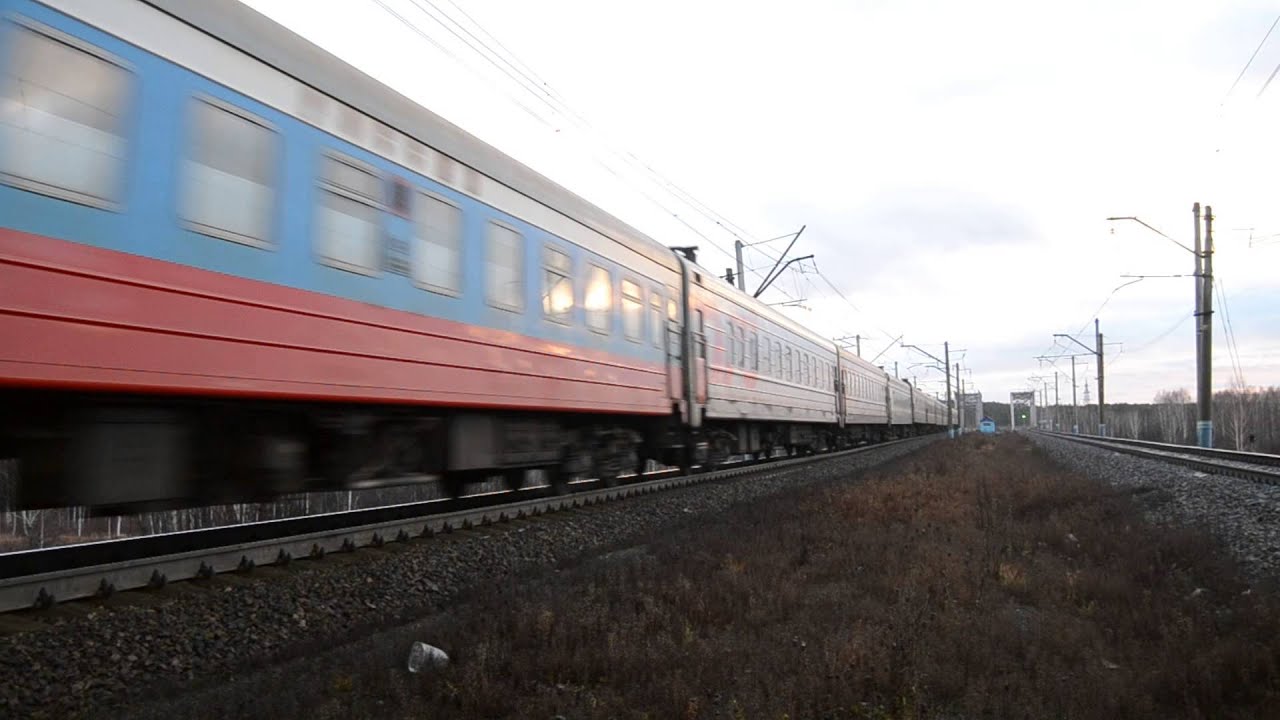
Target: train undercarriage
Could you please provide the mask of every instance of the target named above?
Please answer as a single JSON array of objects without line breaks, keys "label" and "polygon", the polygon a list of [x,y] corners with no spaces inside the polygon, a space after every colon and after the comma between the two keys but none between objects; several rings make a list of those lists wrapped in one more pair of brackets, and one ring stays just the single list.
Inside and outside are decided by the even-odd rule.
[{"label": "train undercarriage", "polygon": [[668,417],[518,412],[344,404],[88,395],[84,394],[8,392],[0,396],[0,458],[18,458],[21,478],[5,500],[14,509],[78,505],[109,513],[180,506],[269,500],[290,493],[363,488],[439,480],[449,495],[462,495],[470,484],[501,477],[509,489],[520,489],[532,469],[542,471],[550,484],[562,490],[573,479],[593,477],[610,484],[625,475],[643,472],[651,463],[679,468],[714,467],[734,457],[750,459],[831,451],[879,441],[902,434],[892,427],[853,426],[848,428],[800,423],[707,422],[699,431],[686,430],[675,411]]}]

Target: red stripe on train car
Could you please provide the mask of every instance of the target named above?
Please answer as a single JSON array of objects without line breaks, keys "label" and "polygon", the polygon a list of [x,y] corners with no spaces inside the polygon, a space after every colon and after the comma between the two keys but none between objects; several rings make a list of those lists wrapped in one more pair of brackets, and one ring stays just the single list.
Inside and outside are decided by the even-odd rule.
[{"label": "red stripe on train car", "polygon": [[234,277],[137,256],[0,229],[0,338],[0,384],[97,390],[260,396],[367,402],[391,402],[555,410],[665,414],[671,411],[664,366],[591,350]]}]

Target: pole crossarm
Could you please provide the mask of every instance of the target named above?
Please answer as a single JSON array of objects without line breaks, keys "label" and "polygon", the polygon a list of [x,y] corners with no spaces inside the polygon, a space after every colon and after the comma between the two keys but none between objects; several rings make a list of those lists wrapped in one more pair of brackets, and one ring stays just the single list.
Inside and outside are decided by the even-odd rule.
[{"label": "pole crossarm", "polygon": [[[766,275],[764,280],[759,288],[752,296],[757,298],[776,278],[775,271],[779,272],[778,267],[794,245],[807,226],[803,225],[794,235],[787,247],[774,264],[770,271]],[[789,261],[786,265],[790,265]]]},{"label": "pole crossarm", "polygon": [[889,344],[883,349],[874,357],[869,361],[873,364],[886,352],[893,347],[893,345],[901,340],[903,336],[899,335],[898,337],[891,340]]},{"label": "pole crossarm", "polygon": [[[945,364],[944,360],[915,345],[902,343],[900,347],[913,349],[925,355],[940,364]],[[966,348],[950,351],[951,353],[962,353],[967,352]]]},{"label": "pole crossarm", "polygon": [[815,256],[812,254],[800,257],[789,260],[784,264],[773,274],[766,279],[755,293],[753,297],[759,297],[791,264],[805,260],[811,259]]},{"label": "pole crossarm", "polygon": [[1060,337],[1068,339],[1085,349],[1091,355],[1097,356],[1097,351],[1088,347],[1072,336],[1067,334],[1054,334],[1053,337],[1058,338]]},{"label": "pole crossarm", "polygon": [[1131,216],[1121,216],[1119,217],[1108,217],[1107,221],[1116,221],[1127,220],[1136,222],[1189,252],[1196,254],[1196,251],[1177,240],[1171,237],[1137,217]]}]

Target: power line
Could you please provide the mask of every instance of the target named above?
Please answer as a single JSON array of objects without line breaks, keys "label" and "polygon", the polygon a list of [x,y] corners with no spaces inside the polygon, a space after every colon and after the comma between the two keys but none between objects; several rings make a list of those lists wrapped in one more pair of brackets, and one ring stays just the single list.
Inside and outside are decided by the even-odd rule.
[{"label": "power line", "polygon": [[[1278,16],[1257,46],[1244,66],[1233,82],[1223,99],[1222,103],[1224,104],[1239,83],[1278,24],[1280,24],[1280,16]],[[1280,70],[1280,66],[1277,66],[1277,70]],[[1274,77],[1275,73],[1274,71],[1271,76]],[[1267,80],[1269,85],[1270,79]],[[1264,84],[1263,90],[1266,89]]]},{"label": "power line", "polygon": [[[418,11],[449,32],[471,50],[479,55],[522,89],[533,94],[552,111],[589,136],[598,135],[587,119],[568,105],[563,97],[470,15],[460,8],[461,13],[510,58],[505,57],[431,0],[409,0]],[[658,172],[629,151],[611,147],[597,140],[604,149],[623,161],[648,172],[652,177],[648,180],[653,186],[669,195],[746,244],[746,231]],[[728,258],[734,257],[726,249],[644,188],[599,157],[593,155],[594,162],[624,185],[629,187]],[[416,25],[380,0],[374,0],[384,9],[473,73],[480,74]],[[556,128],[509,93],[503,92],[546,126]],[[777,292],[792,301],[796,297],[779,285]],[[764,277],[755,267],[750,271],[763,281]],[[772,253],[756,248],[767,257],[776,257]],[[445,19],[456,26],[458,31],[446,24]]]},{"label": "power line", "polygon": [[[1119,290],[1123,288],[1141,281],[1142,277],[1120,285],[1110,292],[1101,304],[1084,323],[1079,331],[1070,337],[1076,338],[1084,333],[1088,328],[1089,324],[1099,317],[1101,312],[1107,305]],[[1046,355],[1051,351],[1055,349],[1070,350],[1070,348],[1059,348],[1055,340],[1041,355]],[[1059,357],[1065,353],[1059,353]]]},{"label": "power line", "polygon": [[1245,386],[1242,364],[1240,358],[1236,336],[1231,320],[1224,287],[1220,275],[1215,286],[1223,309],[1224,321],[1224,334],[1226,338],[1237,381],[1241,387]]},{"label": "power line", "polygon": [[[534,95],[554,113],[569,121],[579,129],[591,136],[598,135],[588,121],[564,102],[563,98],[546,84],[530,77],[531,69],[527,73],[488,46],[484,40],[464,28],[439,7],[424,0],[439,13],[447,18],[476,42],[471,42],[430,11],[418,0],[409,0],[417,10],[444,28],[500,71],[521,89]],[[665,213],[671,216],[727,258],[732,259],[734,255],[689,222],[678,213],[593,154],[593,161],[624,184],[630,187]],[[398,12],[382,0],[372,0],[387,12],[464,67],[485,79],[481,74],[414,23]],[[709,208],[684,190],[680,192],[689,199],[666,190],[669,194],[712,222],[723,228],[723,224],[707,214]],[[558,131],[551,123],[509,93],[504,91],[506,96],[543,124]],[[633,154],[622,152],[598,140],[595,141],[609,152],[627,162],[627,157],[636,158]],[[654,185],[665,190],[663,184],[678,187],[660,175]],[[467,16],[486,35],[493,37],[469,15]],[[656,171],[645,165],[643,167],[656,175]],[[514,54],[503,46],[507,54],[515,58]],[[488,53],[475,46],[478,42]],[[525,69],[529,66],[516,59]],[[499,61],[512,69],[503,68]]]},{"label": "power line", "polygon": [[[815,264],[816,274],[847,304],[858,313],[865,315],[864,311],[849,299]],[[873,327],[886,337],[892,339],[895,335],[885,330],[872,322]]]},{"label": "power line", "polygon": [[[579,128],[589,133],[598,134],[592,126],[589,120],[569,106],[565,98],[556,91],[478,22],[451,0],[447,0],[485,35],[501,48],[511,60],[506,59],[483,40],[465,28],[431,0],[410,0],[421,8],[420,2],[425,2],[447,18],[494,56],[500,59],[525,80],[518,79],[502,68],[498,68],[527,90],[537,95],[555,111],[568,116],[577,121]],[[709,206],[628,150],[610,147],[606,145],[606,149],[624,161],[649,174],[659,188],[664,190],[740,241],[746,243],[750,233]],[[698,235],[729,256],[733,256],[699,231]],[[465,42],[474,49],[474,45],[459,36]],[[665,211],[670,209],[660,205]],[[459,35],[446,26],[455,35]]]}]

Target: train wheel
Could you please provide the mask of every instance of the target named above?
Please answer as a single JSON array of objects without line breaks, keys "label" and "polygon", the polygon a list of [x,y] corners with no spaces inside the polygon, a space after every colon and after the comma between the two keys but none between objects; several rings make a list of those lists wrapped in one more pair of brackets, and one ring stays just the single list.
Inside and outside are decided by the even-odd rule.
[{"label": "train wheel", "polygon": [[513,491],[517,491],[523,488],[526,482],[527,472],[523,467],[518,469],[509,469],[503,472],[504,483],[509,490]]},{"label": "train wheel", "polygon": [[450,498],[456,499],[462,496],[465,490],[466,484],[466,478],[461,472],[444,472],[441,477],[441,485],[446,495]]}]

